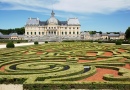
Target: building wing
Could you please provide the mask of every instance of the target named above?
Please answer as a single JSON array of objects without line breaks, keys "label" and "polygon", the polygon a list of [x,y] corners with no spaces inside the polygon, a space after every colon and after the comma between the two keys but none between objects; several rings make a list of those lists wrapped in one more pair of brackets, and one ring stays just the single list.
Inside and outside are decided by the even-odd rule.
[{"label": "building wing", "polygon": [[78,19],[79,18],[69,18],[67,22],[68,25],[80,25],[80,23]]}]

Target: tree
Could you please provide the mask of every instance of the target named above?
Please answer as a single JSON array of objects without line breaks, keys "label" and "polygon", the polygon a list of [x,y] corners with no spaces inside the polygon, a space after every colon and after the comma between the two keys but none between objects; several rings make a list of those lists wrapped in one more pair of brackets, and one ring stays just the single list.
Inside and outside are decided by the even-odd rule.
[{"label": "tree", "polygon": [[100,34],[103,34],[101,33],[103,32],[99,31]]},{"label": "tree", "polygon": [[0,32],[3,34],[7,35],[11,33],[15,33],[13,32],[20,34],[24,34],[25,32],[25,28],[23,27],[19,28],[11,29],[0,29]]},{"label": "tree", "polygon": [[126,37],[126,39],[130,39],[130,28],[129,26],[125,33]]},{"label": "tree", "polygon": [[96,34],[96,31],[89,31],[90,34]]}]

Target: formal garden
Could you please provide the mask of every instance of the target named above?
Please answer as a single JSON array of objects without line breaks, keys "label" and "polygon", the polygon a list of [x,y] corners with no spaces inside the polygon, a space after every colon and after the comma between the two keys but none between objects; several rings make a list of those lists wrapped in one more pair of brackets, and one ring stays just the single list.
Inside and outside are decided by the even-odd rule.
[{"label": "formal garden", "polygon": [[53,88],[54,89],[118,89],[125,90],[129,88],[130,88],[130,46],[117,45],[111,44],[94,43],[88,42],[57,42],[53,43],[48,43],[40,45],[37,44],[35,45],[23,47],[11,48],[0,49],[0,84],[23,84],[24,89],[31,90],[49,90]]}]

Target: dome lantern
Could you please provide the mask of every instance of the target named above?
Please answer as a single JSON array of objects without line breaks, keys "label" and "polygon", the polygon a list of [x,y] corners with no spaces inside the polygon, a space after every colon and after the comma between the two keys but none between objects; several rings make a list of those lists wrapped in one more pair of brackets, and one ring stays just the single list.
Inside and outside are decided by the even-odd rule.
[{"label": "dome lantern", "polygon": [[47,20],[47,24],[50,25],[58,25],[58,21],[59,23],[58,19],[56,19],[54,15],[56,14],[52,11],[54,10],[52,10],[51,17]]}]

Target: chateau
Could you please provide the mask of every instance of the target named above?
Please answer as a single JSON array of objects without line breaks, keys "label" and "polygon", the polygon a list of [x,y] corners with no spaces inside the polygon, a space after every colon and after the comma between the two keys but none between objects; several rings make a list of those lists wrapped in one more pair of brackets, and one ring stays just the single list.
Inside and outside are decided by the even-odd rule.
[{"label": "chateau", "polygon": [[50,18],[48,20],[44,21],[39,20],[39,18],[28,18],[28,19],[25,26],[25,34],[23,35],[19,35],[16,33],[12,33],[8,35],[2,35],[4,34],[0,33],[0,38],[3,39],[20,40],[37,41],[55,41],[72,40],[103,40],[114,39],[112,40],[117,39],[125,39],[125,34],[120,32],[119,33],[119,34],[110,33],[110,34],[105,33],[99,34],[101,33],[91,34],[89,32],[85,31],[81,32],[81,26],[79,21],[78,18],[70,18],[66,21],[62,21],[58,20],[55,16],[55,14],[52,9]]},{"label": "chateau", "polygon": [[45,21],[41,21],[37,18],[29,18],[25,26],[25,38],[26,40],[35,41],[55,41],[70,40],[79,40],[80,38],[80,26],[81,26],[79,22],[78,18],[70,18],[66,21],[60,21],[54,16],[55,14],[52,9],[51,17],[47,20]]}]

